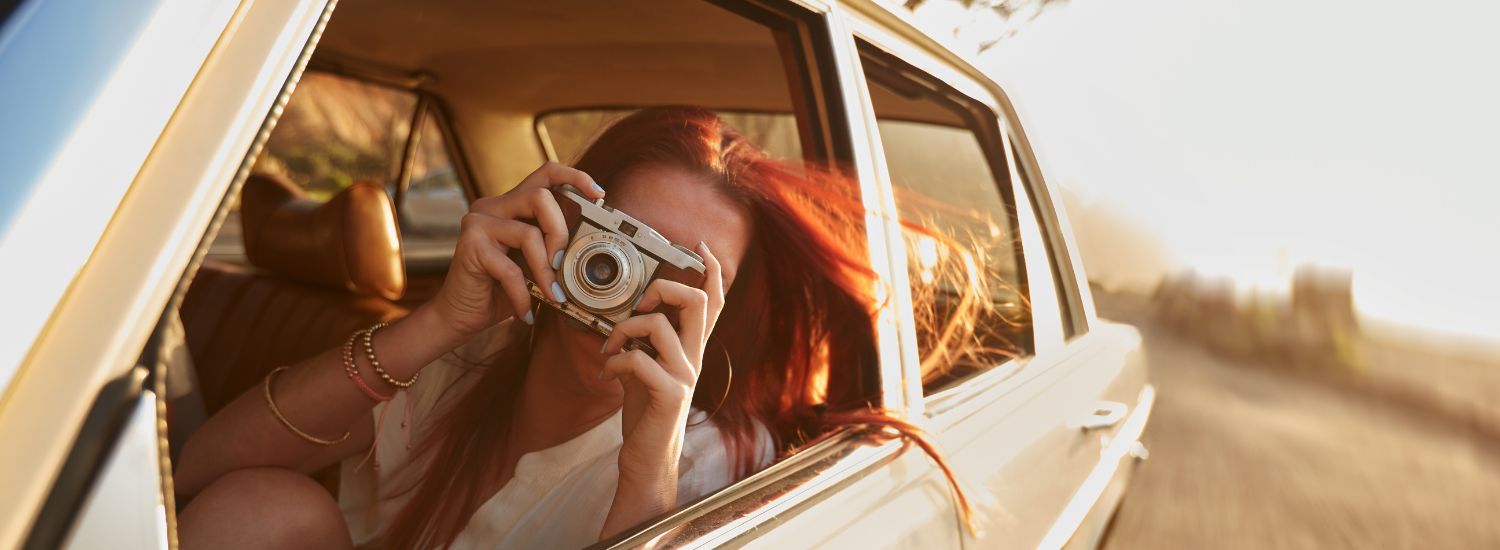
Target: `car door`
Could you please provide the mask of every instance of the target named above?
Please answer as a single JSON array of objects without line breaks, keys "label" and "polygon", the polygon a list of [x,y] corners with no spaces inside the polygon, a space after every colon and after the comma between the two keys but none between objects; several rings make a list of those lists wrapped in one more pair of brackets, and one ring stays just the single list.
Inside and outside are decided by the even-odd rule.
[{"label": "car door", "polygon": [[[974,364],[964,369],[908,356],[908,378],[922,380],[918,409],[928,430],[938,435],[955,470],[973,484],[982,529],[964,537],[967,545],[987,547],[1058,547],[1072,539],[1122,459],[1123,450],[1134,444],[1149,408],[1149,392],[1134,330],[1093,320],[1079,293],[1081,269],[1072,262],[1049,195],[1031,165],[1019,163],[1014,144],[1018,128],[1000,92],[959,59],[909,33],[900,37],[889,23],[873,17],[856,17],[854,25],[892,187],[927,201],[895,195],[896,208],[908,221],[971,243],[985,267],[970,277],[987,276],[1006,289],[990,291],[994,311],[980,314],[979,325],[1000,327],[973,339],[994,351],[956,358]],[[944,293],[940,260],[921,234],[907,230],[910,293],[915,297]],[[961,229],[986,212],[1011,224],[989,223],[990,238]],[[912,331],[921,340],[933,329],[917,300]],[[951,369],[938,377],[932,374],[937,368]],[[1091,527],[1103,528],[1097,514]],[[1000,319],[987,324],[986,314]]]}]

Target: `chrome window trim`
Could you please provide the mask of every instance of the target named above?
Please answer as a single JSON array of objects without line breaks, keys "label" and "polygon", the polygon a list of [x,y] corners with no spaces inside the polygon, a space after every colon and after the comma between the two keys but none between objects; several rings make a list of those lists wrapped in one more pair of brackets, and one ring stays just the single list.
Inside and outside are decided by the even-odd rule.
[{"label": "chrome window trim", "polygon": [[[843,429],[752,476],[685,507],[624,538],[594,546],[606,548],[626,548],[644,546],[671,548],[689,548],[712,547],[738,542],[758,529],[771,527],[827,497],[832,491],[857,481],[878,467],[896,459],[906,446],[903,442],[881,436],[876,428],[858,427]],[[726,521],[725,514],[734,518]]]},{"label": "chrome window trim", "polygon": [[864,220],[871,267],[878,277],[875,295],[877,302],[887,304],[876,312],[876,343],[880,366],[881,404],[887,411],[900,412],[913,417],[922,414],[920,376],[914,380],[906,358],[917,353],[915,324],[909,306],[912,302],[907,274],[907,261],[893,193],[886,170],[883,150],[875,124],[873,105],[869,98],[857,44],[842,5],[835,5],[826,18],[837,72],[843,81],[839,91],[846,110],[862,204],[866,211]]},{"label": "chrome window trim", "polygon": [[[938,399],[929,398],[929,405],[932,410],[924,419],[922,426],[935,433],[942,433],[994,404],[1004,402],[1013,394],[1043,377],[1065,376],[1074,369],[1081,367],[1083,363],[1071,360],[1074,356],[1086,355],[1098,342],[1097,338],[1087,337],[1071,342],[1057,353],[1049,355],[1044,358],[1026,357],[1010,361],[996,368],[976,376],[949,390],[937,395]],[[1056,371],[1065,367],[1068,371]]]}]

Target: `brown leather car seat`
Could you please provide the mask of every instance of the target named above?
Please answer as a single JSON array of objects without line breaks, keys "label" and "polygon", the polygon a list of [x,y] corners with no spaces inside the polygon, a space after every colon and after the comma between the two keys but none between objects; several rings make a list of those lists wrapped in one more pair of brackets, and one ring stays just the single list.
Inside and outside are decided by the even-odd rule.
[{"label": "brown leather car seat", "polygon": [[188,346],[199,380],[199,386],[207,414],[212,414],[255,385],[274,367],[290,364],[338,346],[355,330],[405,315],[408,311],[392,302],[402,296],[406,282],[395,212],[386,191],[373,182],[354,183],[323,204],[308,198],[299,187],[279,178],[259,174],[250,176],[241,193],[241,221],[248,268],[221,262],[204,262],[188,289],[181,311]]}]

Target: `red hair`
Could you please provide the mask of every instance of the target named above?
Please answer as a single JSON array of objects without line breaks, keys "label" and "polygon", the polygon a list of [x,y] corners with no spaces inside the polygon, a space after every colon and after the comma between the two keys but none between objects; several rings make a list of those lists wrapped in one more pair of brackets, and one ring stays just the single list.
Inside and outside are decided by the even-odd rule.
[{"label": "red hair", "polygon": [[[734,462],[731,466],[738,479],[753,473],[757,422],[769,429],[781,456],[840,425],[863,424],[887,428],[888,435],[910,437],[935,460],[953,485],[961,512],[968,518],[969,504],[940,453],[920,429],[879,409],[874,320],[876,278],[866,252],[862,206],[853,183],[835,172],[774,160],[708,110],[689,107],[661,107],[642,110],[615,123],[597,138],[575,165],[606,187],[635,168],[666,165],[691,171],[743,209],[753,223],[750,243],[709,344],[692,405],[712,414]],[[438,417],[413,454],[446,457],[442,468],[428,468],[408,490],[416,491],[386,532],[384,544],[395,547],[425,547],[451,544],[485,500],[498,477],[509,423],[493,421],[495,410],[513,410],[531,349],[520,343],[502,351],[495,361],[506,368],[484,368],[478,384]]]}]

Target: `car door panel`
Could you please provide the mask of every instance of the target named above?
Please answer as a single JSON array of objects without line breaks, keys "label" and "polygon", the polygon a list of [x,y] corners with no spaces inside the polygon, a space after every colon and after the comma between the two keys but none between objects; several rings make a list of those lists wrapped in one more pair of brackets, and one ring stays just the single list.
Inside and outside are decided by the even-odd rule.
[{"label": "car door panel", "polygon": [[761,529],[747,546],[757,548],[957,548],[960,544],[956,511],[949,486],[942,473],[921,450],[912,445],[902,445],[896,456],[882,461],[835,488],[824,490],[817,501],[809,503],[800,510],[789,510],[777,521],[774,529]]},{"label": "car door panel", "polygon": [[[1133,329],[1117,326],[1100,326],[1088,335],[1075,340],[1060,357],[1039,356],[1024,367],[1022,373],[973,398],[984,402],[944,431],[941,439],[957,471],[981,487],[985,528],[979,537],[966,541],[975,547],[1034,548],[1047,538],[1050,529],[1101,461],[1102,439],[1112,436],[1122,424],[1085,431],[1078,426],[1103,400],[1126,404],[1128,416],[1136,401],[1129,389],[1139,389],[1144,382],[1144,368],[1128,354],[1133,345]],[[964,408],[956,407],[947,413],[959,413]]]}]

